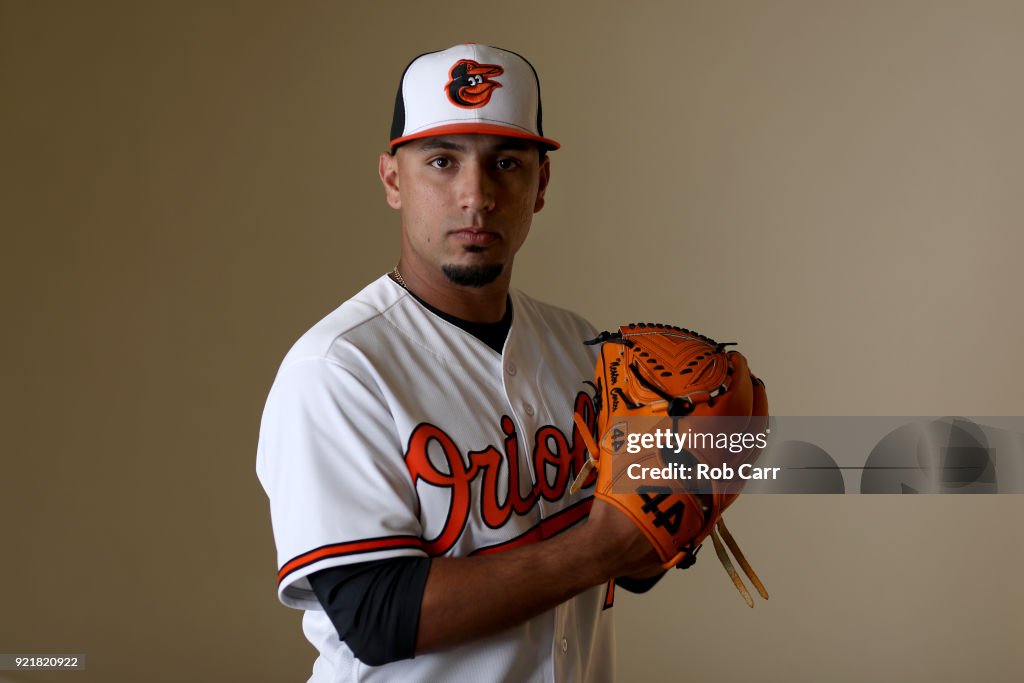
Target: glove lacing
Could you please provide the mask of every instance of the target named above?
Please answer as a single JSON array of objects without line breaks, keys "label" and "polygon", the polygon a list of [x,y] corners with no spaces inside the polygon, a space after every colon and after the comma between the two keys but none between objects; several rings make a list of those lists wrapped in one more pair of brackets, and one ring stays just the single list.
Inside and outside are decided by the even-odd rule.
[{"label": "glove lacing", "polygon": [[730,577],[733,583],[750,608],[754,608],[754,603],[750,594],[732,563],[723,545],[723,540],[738,562],[746,575],[763,599],[767,600],[769,596],[766,589],[756,573],[743,554],[735,540],[727,528],[724,519],[720,518],[712,529],[711,536],[717,556]]}]

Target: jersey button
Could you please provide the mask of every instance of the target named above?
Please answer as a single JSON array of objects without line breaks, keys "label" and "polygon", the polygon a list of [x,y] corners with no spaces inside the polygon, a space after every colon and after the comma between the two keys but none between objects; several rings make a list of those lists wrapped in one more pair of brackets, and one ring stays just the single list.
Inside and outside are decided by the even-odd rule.
[{"label": "jersey button", "polygon": [[516,375],[517,371],[516,365],[511,362],[507,364],[506,369],[507,373],[511,376]]},{"label": "jersey button", "polygon": [[532,404],[526,404],[524,409],[527,415],[532,417],[535,413],[535,410]]},{"label": "jersey button", "polygon": [[563,638],[561,641],[561,649],[563,653],[567,653],[568,648],[568,644],[567,639]]}]

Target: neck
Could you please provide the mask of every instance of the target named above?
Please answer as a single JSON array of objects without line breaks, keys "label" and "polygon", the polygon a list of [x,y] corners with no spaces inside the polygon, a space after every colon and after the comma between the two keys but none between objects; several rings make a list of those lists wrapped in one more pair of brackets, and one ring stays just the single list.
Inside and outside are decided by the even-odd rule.
[{"label": "neck", "polygon": [[435,277],[426,277],[415,268],[400,260],[397,269],[407,289],[418,297],[432,306],[450,315],[470,322],[487,323],[499,322],[504,317],[510,279],[510,266],[493,282],[482,287],[468,287],[452,284],[441,272]]}]

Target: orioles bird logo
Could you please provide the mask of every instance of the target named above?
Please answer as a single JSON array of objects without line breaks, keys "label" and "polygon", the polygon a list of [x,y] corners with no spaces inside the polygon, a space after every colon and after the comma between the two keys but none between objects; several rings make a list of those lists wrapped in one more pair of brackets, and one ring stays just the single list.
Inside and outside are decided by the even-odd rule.
[{"label": "orioles bird logo", "polygon": [[480,64],[472,60],[463,60],[457,62],[450,70],[450,80],[446,86],[447,94],[450,101],[457,106],[464,108],[478,108],[487,104],[494,89],[502,87],[500,83],[488,79],[502,74],[504,70],[501,66],[489,64]]}]

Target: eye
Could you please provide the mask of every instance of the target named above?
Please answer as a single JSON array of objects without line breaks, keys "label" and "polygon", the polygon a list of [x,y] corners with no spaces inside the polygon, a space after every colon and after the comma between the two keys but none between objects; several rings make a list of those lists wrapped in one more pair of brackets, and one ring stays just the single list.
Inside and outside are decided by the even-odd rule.
[{"label": "eye", "polygon": [[521,165],[520,161],[518,159],[510,158],[502,158],[497,161],[497,165],[498,169],[504,171],[513,170],[517,168]]},{"label": "eye", "polygon": [[429,164],[434,167],[440,169],[448,169],[451,165],[451,160],[445,157],[438,157],[430,160]]}]

